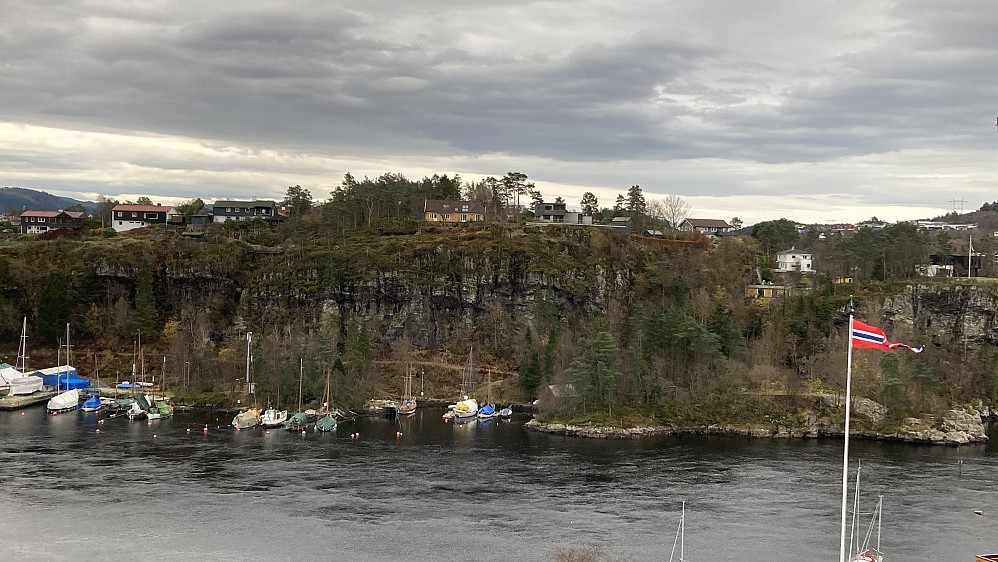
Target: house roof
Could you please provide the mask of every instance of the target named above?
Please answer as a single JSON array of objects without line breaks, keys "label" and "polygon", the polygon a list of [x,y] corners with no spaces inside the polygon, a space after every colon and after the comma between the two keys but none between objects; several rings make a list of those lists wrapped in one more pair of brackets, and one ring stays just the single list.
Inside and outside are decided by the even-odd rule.
[{"label": "house roof", "polygon": [[114,207],[113,211],[145,212],[170,212],[173,208],[172,206],[152,205],[137,205],[119,204]]},{"label": "house roof", "polygon": [[272,200],[253,200],[249,201],[241,200],[218,200],[213,204],[213,208],[218,207],[272,207],[276,206],[276,202]]},{"label": "house roof", "polygon": [[83,217],[85,213],[76,211],[24,211],[20,216],[53,218],[62,215],[66,215],[72,218],[79,218]]},{"label": "house roof", "polygon": [[795,254],[810,255],[813,253],[792,247],[790,249],[778,252],[778,255],[787,254]]},{"label": "house roof", "polygon": [[[424,212],[439,213],[460,213],[485,214],[485,206],[481,204],[469,201],[441,200],[436,200],[426,199],[424,202]],[[468,210],[463,210],[466,205]]]},{"label": "house roof", "polygon": [[694,227],[708,227],[731,228],[731,225],[724,220],[718,219],[702,219],[688,218],[684,221]]}]

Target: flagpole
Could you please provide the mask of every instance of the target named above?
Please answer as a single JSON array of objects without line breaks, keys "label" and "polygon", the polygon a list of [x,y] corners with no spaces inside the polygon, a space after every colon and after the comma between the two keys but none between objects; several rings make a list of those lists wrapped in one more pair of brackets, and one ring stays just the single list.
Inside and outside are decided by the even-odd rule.
[{"label": "flagpole", "polygon": [[853,308],[852,299],[850,299],[849,309],[848,344],[847,374],[845,404],[844,442],[842,488],[840,552],[840,562],[846,562],[846,518],[848,483],[849,430],[850,420],[851,385],[851,371],[853,327]]}]

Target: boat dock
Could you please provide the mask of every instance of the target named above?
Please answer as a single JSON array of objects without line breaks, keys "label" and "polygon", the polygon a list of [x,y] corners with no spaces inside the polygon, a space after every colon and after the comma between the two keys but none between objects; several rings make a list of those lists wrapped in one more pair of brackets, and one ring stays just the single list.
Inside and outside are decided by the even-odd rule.
[{"label": "boat dock", "polygon": [[39,391],[31,394],[23,395],[7,396],[0,398],[0,411],[7,411],[20,409],[24,408],[47,401],[59,393],[56,391]]}]

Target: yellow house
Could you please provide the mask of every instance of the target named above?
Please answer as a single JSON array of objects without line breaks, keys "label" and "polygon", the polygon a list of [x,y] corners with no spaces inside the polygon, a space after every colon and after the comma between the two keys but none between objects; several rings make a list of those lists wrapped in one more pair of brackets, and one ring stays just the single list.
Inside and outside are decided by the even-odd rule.
[{"label": "yellow house", "polygon": [[481,221],[485,221],[485,205],[468,201],[434,200],[426,199],[424,203],[424,219],[428,222],[440,222],[453,223]]},{"label": "yellow house", "polygon": [[762,284],[763,285],[748,285],[746,288],[746,292],[745,296],[748,298],[754,298],[771,299],[777,297],[786,295],[788,292],[786,286]]}]

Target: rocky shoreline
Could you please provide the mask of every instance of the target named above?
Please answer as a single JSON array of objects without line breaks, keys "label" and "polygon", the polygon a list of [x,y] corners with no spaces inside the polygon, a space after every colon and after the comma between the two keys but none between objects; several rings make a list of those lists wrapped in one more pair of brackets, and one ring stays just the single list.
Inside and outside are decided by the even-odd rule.
[{"label": "rocky shoreline", "polygon": [[[628,428],[572,425],[540,422],[535,418],[525,424],[526,429],[550,434],[601,439],[625,439],[658,436],[704,435],[737,436],[760,438],[809,438],[842,437],[844,433],[841,428],[835,428],[813,423],[806,428],[746,428],[718,425],[694,427],[659,426]],[[854,439],[891,441],[922,444],[957,446],[965,444],[983,443],[988,440],[980,413],[960,410],[951,410],[942,415],[941,428],[923,428],[923,422],[916,418],[909,418],[904,421],[912,429],[893,433],[881,433],[873,431],[851,431],[850,436]]]}]

